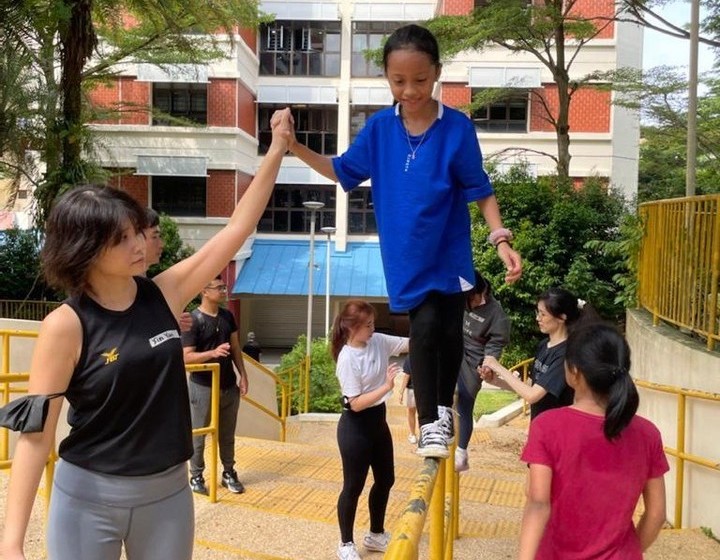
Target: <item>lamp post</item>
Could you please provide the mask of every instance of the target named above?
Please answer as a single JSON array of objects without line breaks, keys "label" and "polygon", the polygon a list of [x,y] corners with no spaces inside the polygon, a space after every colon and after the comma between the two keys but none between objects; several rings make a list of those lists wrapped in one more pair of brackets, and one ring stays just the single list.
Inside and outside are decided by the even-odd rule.
[{"label": "lamp post", "polygon": [[325,328],[326,340],[329,340],[330,318],[330,269],[331,247],[330,249],[331,235],[336,232],[336,228],[331,226],[321,227],[321,231],[327,235],[326,256],[326,279],[325,324]]},{"label": "lamp post", "polygon": [[309,267],[308,276],[308,298],[306,339],[306,355],[309,359],[311,352],[312,324],[312,311],[313,289],[314,257],[314,240],[315,234],[316,212],[324,207],[324,203],[317,201],[304,201],[303,206],[311,212],[310,221]]}]

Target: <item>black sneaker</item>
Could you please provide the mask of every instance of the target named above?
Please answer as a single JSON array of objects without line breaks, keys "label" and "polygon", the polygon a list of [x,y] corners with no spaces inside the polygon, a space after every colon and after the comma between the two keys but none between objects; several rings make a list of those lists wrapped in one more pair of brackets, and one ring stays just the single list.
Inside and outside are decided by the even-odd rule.
[{"label": "black sneaker", "polygon": [[447,445],[450,445],[454,443],[455,435],[454,416],[455,412],[451,407],[438,406],[438,423],[443,433]]},{"label": "black sneaker", "polygon": [[416,452],[419,456],[434,458],[445,458],[449,457],[449,452],[445,438],[439,421],[420,426],[420,435]]},{"label": "black sneaker", "polygon": [[240,494],[245,492],[245,489],[243,485],[238,479],[236,471],[234,470],[224,471],[222,474],[222,478],[221,485],[227,488],[230,492]]},{"label": "black sneaker", "polygon": [[204,495],[208,495],[209,493],[205,483],[205,481],[202,475],[197,475],[199,476],[191,477],[190,482],[191,490],[195,493]]}]

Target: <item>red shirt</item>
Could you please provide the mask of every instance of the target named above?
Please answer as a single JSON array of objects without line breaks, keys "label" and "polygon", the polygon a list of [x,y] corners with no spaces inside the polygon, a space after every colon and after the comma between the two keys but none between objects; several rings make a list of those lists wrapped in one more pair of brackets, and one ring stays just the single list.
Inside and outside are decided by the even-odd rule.
[{"label": "red shirt", "polygon": [[535,560],[642,560],[642,552],[632,519],[637,502],[648,479],[661,477],[669,468],[658,429],[646,419],[635,416],[619,438],[611,442],[603,434],[604,417],[586,413],[570,407],[548,410],[531,422],[528,440],[521,457],[526,463],[546,465],[552,469],[551,513]]}]

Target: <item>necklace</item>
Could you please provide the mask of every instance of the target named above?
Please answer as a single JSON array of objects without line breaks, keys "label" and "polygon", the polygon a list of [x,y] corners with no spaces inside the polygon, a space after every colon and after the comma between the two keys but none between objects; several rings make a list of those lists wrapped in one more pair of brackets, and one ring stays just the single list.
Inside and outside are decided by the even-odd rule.
[{"label": "necklace", "polygon": [[407,127],[405,127],[406,137],[410,152],[407,155],[405,164],[404,168],[404,172],[408,172],[410,161],[415,159],[416,154],[423,142],[426,136],[429,129],[426,129],[417,145],[413,148]]}]

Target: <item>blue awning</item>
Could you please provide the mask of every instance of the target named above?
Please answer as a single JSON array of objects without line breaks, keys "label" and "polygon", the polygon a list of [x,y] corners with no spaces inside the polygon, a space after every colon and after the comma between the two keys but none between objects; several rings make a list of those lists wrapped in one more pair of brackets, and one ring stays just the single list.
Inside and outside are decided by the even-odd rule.
[{"label": "blue awning", "polygon": [[[251,256],[244,261],[232,290],[232,296],[263,295],[308,295],[309,241],[256,239],[252,245]],[[378,242],[350,242],[345,252],[336,252],[332,242],[330,261],[330,292],[333,297],[387,298],[387,292]],[[313,295],[325,295],[327,240],[316,240],[314,250]]]}]

